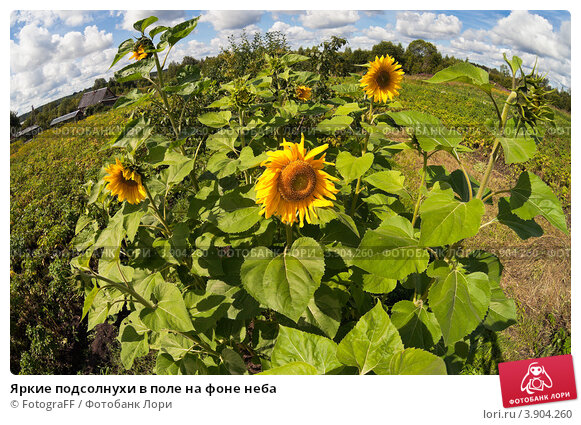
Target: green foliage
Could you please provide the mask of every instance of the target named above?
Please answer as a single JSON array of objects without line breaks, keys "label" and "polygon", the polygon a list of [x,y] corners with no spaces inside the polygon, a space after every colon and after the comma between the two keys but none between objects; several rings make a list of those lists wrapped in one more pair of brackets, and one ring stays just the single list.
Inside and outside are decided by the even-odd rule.
[{"label": "green foliage", "polygon": [[[363,96],[356,78],[335,79],[346,72],[347,64],[339,50],[346,42],[336,37],[307,52],[289,53],[281,38],[243,40],[222,53],[220,62],[177,67],[169,73],[162,73],[159,58],[172,46],[192,33],[198,18],[170,27],[152,27],[155,16],[135,23],[140,43],[148,46],[148,56],[119,70],[116,78],[139,86],[117,102],[119,117],[127,109],[131,115],[101,150],[113,150],[125,167],[140,176],[145,197],[136,204],[118,203],[96,169],[101,160],[90,163],[92,174],[67,179],[62,189],[67,204],[74,192],[77,206],[64,221],[62,204],[53,220],[67,225],[47,227],[57,235],[46,235],[48,247],[63,240],[78,252],[62,260],[71,270],[86,298],[73,307],[93,333],[108,325],[118,330],[119,362],[129,370],[149,356],[157,374],[383,374],[431,374],[458,373],[468,357],[465,351],[490,332],[499,332],[514,323],[517,309],[500,288],[502,266],[496,257],[483,252],[466,256],[459,248],[481,230],[486,202],[499,212],[497,220],[525,238],[539,235],[534,218],[540,215],[565,233],[568,227],[558,199],[544,182],[531,171],[523,172],[512,188],[501,190],[511,197],[498,199],[490,184],[490,171],[502,151],[505,163],[525,164],[535,153],[529,142],[507,132],[519,126],[519,112],[507,103],[502,115],[492,108],[497,99],[506,100],[506,95],[493,92],[487,72],[464,62],[442,70],[429,81],[433,83],[461,82],[490,99],[469,120],[478,124],[494,146],[489,168],[478,182],[463,169],[450,173],[427,162],[435,151],[447,155],[462,166],[467,134],[449,128],[456,123],[417,100],[418,108],[410,108],[410,99],[374,105]],[[285,141],[298,142],[303,132],[305,147],[318,156],[329,146],[322,166],[337,187],[330,206],[310,206],[314,214],[304,226],[290,225],[255,203],[260,194],[261,163]],[[375,52],[394,50],[415,73],[437,69],[444,61],[432,44],[417,40],[403,54],[397,46],[380,43]],[[28,327],[29,351],[21,359],[22,371],[30,371],[34,352],[44,361],[59,347],[54,334]],[[393,154],[405,148],[423,159],[418,192],[408,190],[409,184],[400,172],[389,169]],[[24,286],[18,280],[43,262],[37,258],[18,254],[12,257],[14,298],[32,286],[29,279]],[[26,216],[27,202],[36,202],[41,189],[20,199],[13,220]],[[448,85],[424,84],[433,99],[442,104]],[[55,261],[54,282],[73,282]],[[15,247],[26,246],[26,227],[13,234]],[[123,41],[114,62],[121,60],[135,45]],[[535,139],[543,140],[535,120],[527,123]],[[310,99],[297,96],[298,86],[312,88]],[[25,174],[18,174],[13,182],[22,188]],[[466,119],[460,107],[453,119]],[[484,125],[483,115],[493,120],[492,127]]]}]

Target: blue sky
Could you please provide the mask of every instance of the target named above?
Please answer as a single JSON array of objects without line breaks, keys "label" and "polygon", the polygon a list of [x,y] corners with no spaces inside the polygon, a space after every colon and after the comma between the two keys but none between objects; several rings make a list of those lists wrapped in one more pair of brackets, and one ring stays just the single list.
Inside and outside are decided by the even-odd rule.
[{"label": "blue sky", "polygon": [[109,78],[116,69],[128,63],[122,60],[113,70],[108,69],[119,43],[135,35],[131,28],[134,21],[153,15],[160,17],[160,24],[172,25],[195,16],[202,16],[194,33],[180,43],[172,54],[171,59],[178,61],[187,54],[198,58],[216,54],[227,45],[228,36],[245,30],[248,34],[277,30],[284,33],[292,47],[312,46],[333,35],[345,37],[351,48],[369,48],[383,40],[401,43],[405,47],[412,40],[422,38],[435,44],[442,53],[464,58],[485,65],[499,67],[502,63],[502,52],[519,55],[526,64],[532,65],[537,57],[539,70],[548,73],[553,86],[571,87],[571,19],[568,11],[452,11],[448,10],[420,11],[223,11],[133,11],[14,11],[11,16],[10,30],[11,58],[10,66],[11,84],[11,108],[21,113],[50,101],[91,86],[96,78]]}]

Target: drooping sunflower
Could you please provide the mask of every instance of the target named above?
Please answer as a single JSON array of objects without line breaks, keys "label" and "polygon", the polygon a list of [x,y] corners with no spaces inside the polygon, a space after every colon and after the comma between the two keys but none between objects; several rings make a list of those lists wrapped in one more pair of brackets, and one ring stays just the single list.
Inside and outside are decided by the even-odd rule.
[{"label": "drooping sunflower", "polygon": [[386,56],[376,57],[375,61],[370,62],[368,71],[360,80],[361,85],[367,96],[377,102],[386,102],[399,94],[397,90],[401,88],[400,83],[402,81],[404,72],[399,64],[387,54]]},{"label": "drooping sunflower", "polygon": [[115,163],[106,168],[108,175],[103,179],[108,182],[106,188],[111,191],[112,196],[117,196],[119,201],[122,202],[126,199],[130,204],[138,204],[146,198],[146,190],[142,183],[141,176],[135,171],[124,167],[122,163],[118,158]]},{"label": "drooping sunflower", "polygon": [[305,101],[309,100],[311,97],[311,88],[308,87],[303,85],[299,85],[296,89],[296,97],[298,100]]},{"label": "drooping sunflower", "polygon": [[304,135],[301,135],[301,143],[290,143],[283,139],[282,150],[266,152],[269,158],[260,165],[267,167],[256,184],[256,203],[262,205],[261,213],[268,219],[273,215],[280,217],[283,223],[291,225],[297,221],[302,228],[305,220],[310,224],[313,218],[317,218],[315,207],[325,207],[332,206],[335,195],[338,191],[332,182],[339,180],[321,170],[325,164],[332,164],[325,161],[325,153],[318,159],[314,158],[328,149],[327,143],[307,152],[304,146]]},{"label": "drooping sunflower", "polygon": [[133,52],[131,56],[130,55],[130,59],[134,59],[138,61],[143,59],[147,57],[149,53],[145,52],[143,45],[140,44]]}]

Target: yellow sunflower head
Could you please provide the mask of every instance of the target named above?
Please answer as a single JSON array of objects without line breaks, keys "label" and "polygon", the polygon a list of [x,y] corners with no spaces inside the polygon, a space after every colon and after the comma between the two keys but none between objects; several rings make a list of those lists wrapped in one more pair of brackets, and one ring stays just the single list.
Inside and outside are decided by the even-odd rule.
[{"label": "yellow sunflower head", "polygon": [[111,191],[112,196],[117,196],[119,201],[122,202],[126,199],[130,204],[138,204],[146,198],[146,192],[141,180],[141,176],[135,171],[124,167],[120,160],[116,158],[116,163],[110,165],[106,168],[107,176],[103,179],[108,182],[106,188]]},{"label": "yellow sunflower head", "polygon": [[256,184],[256,202],[262,206],[261,212],[267,219],[273,215],[280,217],[283,223],[291,225],[297,221],[302,228],[305,219],[310,224],[312,219],[317,217],[314,207],[325,207],[332,206],[335,195],[338,191],[332,181],[339,181],[322,170],[323,166],[331,163],[325,162],[325,154],[315,160],[315,156],[324,152],[329,145],[325,144],[307,152],[304,146],[304,138],[302,134],[300,143],[288,143],[283,138],[282,150],[266,152],[269,158],[260,165],[267,167]]},{"label": "yellow sunflower head", "polygon": [[142,44],[138,44],[136,48],[133,51],[132,56],[130,56],[130,59],[134,59],[138,61],[143,59],[147,57],[149,53],[145,52],[144,48]]},{"label": "yellow sunflower head", "polygon": [[376,102],[386,102],[399,94],[397,90],[401,88],[400,84],[403,78],[404,73],[399,64],[391,56],[388,55],[378,58],[377,55],[375,61],[370,62],[368,71],[360,80],[361,86],[368,97]]},{"label": "yellow sunflower head", "polygon": [[303,85],[299,85],[296,89],[296,98],[299,100],[304,101],[308,101],[311,97],[311,88],[308,87]]}]

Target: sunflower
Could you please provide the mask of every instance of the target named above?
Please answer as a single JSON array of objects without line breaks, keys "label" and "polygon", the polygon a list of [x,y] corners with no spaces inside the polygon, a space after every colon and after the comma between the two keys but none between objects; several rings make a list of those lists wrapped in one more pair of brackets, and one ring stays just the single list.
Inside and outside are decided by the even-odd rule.
[{"label": "sunflower", "polygon": [[134,59],[138,61],[143,59],[147,57],[148,55],[149,54],[145,52],[143,45],[139,45],[133,52],[131,57],[130,55],[130,59]]},{"label": "sunflower", "polygon": [[400,83],[402,81],[404,72],[400,68],[402,67],[391,57],[387,55],[379,58],[376,56],[375,61],[370,62],[368,72],[360,79],[361,85],[367,96],[377,102],[386,102],[399,94],[397,90],[401,88]]},{"label": "sunflower", "polygon": [[108,175],[103,179],[108,182],[107,187],[111,192],[113,196],[117,195],[120,202],[122,202],[126,199],[130,204],[138,204],[146,198],[146,190],[142,183],[140,175],[135,171],[124,167],[120,160],[116,158],[116,163],[106,168]]},{"label": "sunflower", "polygon": [[301,85],[296,88],[296,98],[302,101],[306,101],[310,99],[311,97],[311,88],[308,87],[303,85]]},{"label": "sunflower", "polygon": [[301,135],[301,143],[290,143],[283,139],[282,150],[266,152],[269,158],[260,165],[267,167],[256,184],[256,203],[263,205],[260,214],[264,214],[267,219],[273,215],[279,216],[283,223],[291,225],[296,222],[300,222],[300,227],[304,225],[304,220],[311,224],[313,218],[317,218],[315,207],[325,207],[332,206],[334,202],[325,198],[336,199],[334,194],[338,192],[332,181],[339,181],[322,170],[324,164],[332,164],[325,161],[325,153],[317,160],[315,156],[325,151],[329,145],[325,144],[307,152],[304,146],[304,135]]}]

